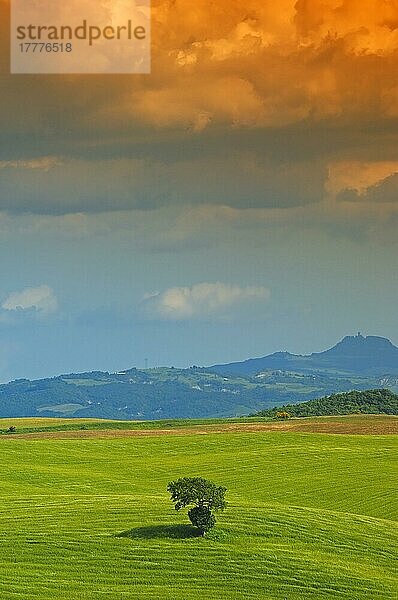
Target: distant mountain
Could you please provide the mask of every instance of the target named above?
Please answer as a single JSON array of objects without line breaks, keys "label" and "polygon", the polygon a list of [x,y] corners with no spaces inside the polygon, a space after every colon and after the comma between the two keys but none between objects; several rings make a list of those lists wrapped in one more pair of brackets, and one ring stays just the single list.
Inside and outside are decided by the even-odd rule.
[{"label": "distant mountain", "polygon": [[211,371],[220,374],[231,374],[243,376],[249,376],[264,370],[273,369],[302,372],[322,370],[323,371],[341,371],[349,373],[355,373],[370,376],[376,376],[386,374],[398,374],[398,348],[385,338],[376,336],[370,336],[364,337],[359,334],[355,336],[347,336],[332,348],[323,352],[304,356],[291,354],[287,352],[279,352],[260,358],[246,360],[246,361],[214,366],[210,367]]},{"label": "distant mountain", "polygon": [[274,417],[281,411],[286,412],[296,417],[344,415],[357,413],[368,414],[383,414],[398,415],[398,395],[386,389],[375,389],[377,390],[353,391],[344,393],[292,405],[287,405],[267,410],[261,411],[254,416]]},{"label": "distant mountain", "polygon": [[54,378],[31,381],[23,379],[0,385],[0,417],[57,416],[72,417],[145,420],[150,419],[219,417],[245,415],[275,406],[294,404],[340,392],[384,387],[398,392],[398,349],[384,338],[359,336],[345,338],[330,350],[305,356],[281,353],[242,362],[205,368],[192,367],[188,369],[160,368],[140,370],[134,368],[116,373],[100,372],[65,374]]},{"label": "distant mountain", "polygon": [[330,365],[331,368],[339,368],[356,372],[378,373],[389,372],[393,370],[398,371],[398,348],[391,343],[391,341],[386,338],[375,336],[370,336],[364,337],[360,334],[354,337],[348,336],[329,350],[321,353],[311,355],[311,358],[323,365]]}]

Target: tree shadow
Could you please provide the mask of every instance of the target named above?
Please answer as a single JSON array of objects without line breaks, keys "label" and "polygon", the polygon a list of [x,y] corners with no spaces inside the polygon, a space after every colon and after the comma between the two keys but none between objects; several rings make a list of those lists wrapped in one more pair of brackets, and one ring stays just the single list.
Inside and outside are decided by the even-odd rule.
[{"label": "tree shadow", "polygon": [[124,531],[115,535],[115,537],[121,538],[140,539],[181,539],[199,537],[200,535],[199,530],[191,525],[159,525],[155,526],[139,527]]}]

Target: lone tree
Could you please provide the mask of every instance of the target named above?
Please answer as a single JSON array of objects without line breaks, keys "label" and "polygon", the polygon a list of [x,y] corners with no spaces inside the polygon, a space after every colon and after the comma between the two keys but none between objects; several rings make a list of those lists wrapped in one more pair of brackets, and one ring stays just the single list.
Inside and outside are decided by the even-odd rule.
[{"label": "lone tree", "polygon": [[197,477],[191,478],[185,477],[169,483],[167,489],[171,495],[171,499],[174,504],[177,511],[190,505],[194,505],[188,512],[188,517],[193,525],[198,528],[202,536],[215,525],[216,519],[212,511],[223,511],[226,507],[225,494],[227,489],[203,478]]}]

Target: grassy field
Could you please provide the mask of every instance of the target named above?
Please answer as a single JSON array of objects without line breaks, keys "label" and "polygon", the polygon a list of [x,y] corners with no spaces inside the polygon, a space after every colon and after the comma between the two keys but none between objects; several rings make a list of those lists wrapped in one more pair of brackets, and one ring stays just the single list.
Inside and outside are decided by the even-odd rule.
[{"label": "grassy field", "polygon": [[[1,499],[0,598],[6,600],[92,600],[105,597],[110,600],[283,599],[342,598],[352,600],[396,599],[397,581],[394,577],[394,556],[398,543],[397,526],[396,475],[397,437],[393,435],[344,435],[258,430],[248,432],[231,429],[204,434],[185,427],[184,436],[177,431],[164,435],[113,437],[85,439],[25,439],[4,435],[0,441]],[[166,493],[167,482],[179,476],[205,476],[228,488],[229,507],[218,519],[218,526],[205,539],[195,537],[184,512],[175,513]],[[61,421],[16,422],[18,428],[62,427]],[[366,417],[368,422],[382,417]]]}]

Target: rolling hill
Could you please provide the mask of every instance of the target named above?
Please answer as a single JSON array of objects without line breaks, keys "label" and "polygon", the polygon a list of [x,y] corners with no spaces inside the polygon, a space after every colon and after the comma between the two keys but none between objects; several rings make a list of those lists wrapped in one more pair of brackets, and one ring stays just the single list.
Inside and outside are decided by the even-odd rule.
[{"label": "rolling hill", "polygon": [[[84,430],[74,439],[0,436],[1,453],[0,472],[2,484],[0,567],[0,598],[7,600],[96,600],[103,597],[112,600],[196,600],[200,598],[230,600],[391,600],[396,597],[396,550],[398,546],[396,476],[397,437],[393,435],[330,435],[282,431],[255,432],[227,430],[204,435],[193,428],[180,435],[153,432],[151,436],[106,437],[103,431],[88,439]],[[175,511],[165,487],[170,480],[198,474],[227,488],[228,509],[217,516],[217,526],[204,538],[197,538],[184,511]],[[368,421],[388,420],[371,416]]]}]

